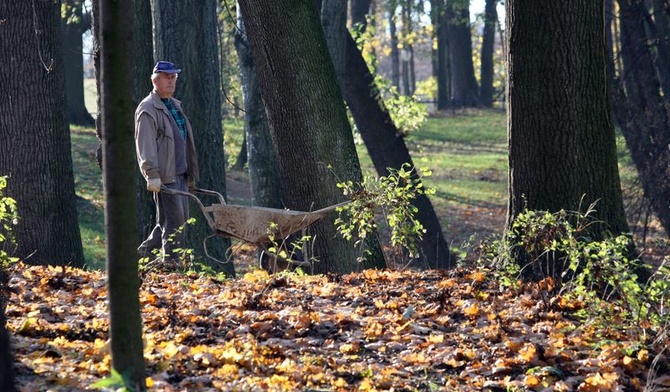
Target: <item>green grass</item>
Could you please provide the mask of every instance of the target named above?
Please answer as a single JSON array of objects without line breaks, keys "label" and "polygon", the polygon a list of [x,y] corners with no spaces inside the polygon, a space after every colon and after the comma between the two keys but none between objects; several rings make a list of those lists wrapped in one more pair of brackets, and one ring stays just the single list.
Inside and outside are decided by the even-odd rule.
[{"label": "green grass", "polygon": [[75,178],[75,189],[77,197],[77,203],[80,229],[86,262],[89,268],[100,269],[104,268],[105,258],[104,196],[102,186],[102,174],[95,157],[95,152],[98,146],[98,140],[93,129],[71,126],[72,155]]}]

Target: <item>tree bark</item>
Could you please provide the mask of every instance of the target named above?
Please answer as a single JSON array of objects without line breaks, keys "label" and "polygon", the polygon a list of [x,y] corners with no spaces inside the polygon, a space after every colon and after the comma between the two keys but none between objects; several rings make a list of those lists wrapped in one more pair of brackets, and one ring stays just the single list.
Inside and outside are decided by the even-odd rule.
[{"label": "tree bark", "polygon": [[[153,0],[154,22],[157,33],[155,37],[156,59],[172,61],[182,69],[179,79],[179,85],[175,95],[179,99],[183,101],[182,105],[192,125],[199,157],[200,177],[199,187],[214,190],[226,196],[226,162],[224,157],[219,63],[216,4],[216,0],[188,0],[177,2],[165,0]],[[188,240],[197,257],[216,271],[223,271],[229,276],[234,276],[235,272],[232,263],[219,263],[206,258],[201,245],[204,238],[212,234],[211,230],[195,205],[191,203],[192,216],[196,217],[197,223],[188,229]],[[207,242],[208,252],[218,260],[224,260],[226,251],[230,246],[230,239],[221,237]]]},{"label": "tree bark", "polygon": [[[345,90],[345,97],[377,172],[381,177],[389,174],[388,168],[399,169],[407,163],[414,167],[410,154],[402,138],[374,87],[374,77],[370,72],[352,37],[348,35],[347,44],[347,68]],[[430,200],[426,195],[419,195],[412,203],[418,210],[417,218],[427,230],[420,244],[422,257],[412,262],[412,266],[419,268],[450,268],[455,266],[455,258],[450,251],[441,229],[441,225]]]},{"label": "tree bark", "polygon": [[63,54],[65,73],[68,114],[69,123],[89,127],[94,125],[95,121],[86,107],[84,97],[83,49],[82,34],[90,27],[90,16],[83,14],[83,3],[75,4],[74,0],[66,0],[70,13],[67,19],[62,19],[63,39]]},{"label": "tree bark", "polygon": [[326,1],[322,3],[320,15],[322,26],[327,43],[331,59],[333,63],[339,87],[343,89],[345,74],[345,64],[346,52],[345,47],[347,32],[346,26],[347,10],[346,3],[335,1]]},{"label": "tree bark", "polygon": [[[317,11],[312,0],[280,0],[262,4],[251,0],[239,0],[262,91],[263,99],[276,151],[285,204],[288,209],[308,211],[326,207],[343,201],[344,197],[336,187],[336,183],[349,180],[359,183],[362,179],[361,170],[342,98]],[[363,263],[358,263],[351,245],[337,234],[334,224],[335,215],[331,214],[309,228],[315,237],[314,254],[318,259],[311,273],[350,272],[362,268],[383,266],[383,256],[376,235],[373,243],[368,243],[373,253]]]},{"label": "tree bark", "polygon": [[525,209],[555,212],[563,209],[569,211],[583,211],[592,203],[596,203],[596,217],[604,223],[591,226],[594,238],[602,237],[606,230],[614,234],[627,233],[629,229],[625,218],[619,179],[614,129],[610,118],[611,112],[606,69],[603,2],[538,2],[527,0],[512,0],[506,2],[508,57],[508,85],[509,173],[510,193],[508,223]]},{"label": "tree bark", "polygon": [[452,89],[451,96],[453,106],[458,107],[474,107],[480,105],[479,96],[479,91],[474,72],[474,66],[472,56],[472,43],[469,16],[469,0],[448,0],[447,7],[447,13],[450,56],[451,76]]},{"label": "tree bark", "polygon": [[431,0],[431,15],[433,23],[435,27],[435,34],[433,38],[436,42],[436,48],[433,52],[434,59],[433,62],[433,76],[435,76],[437,83],[437,101],[436,106],[438,110],[444,110],[448,108],[450,102],[451,90],[449,55],[449,38],[447,30],[446,7],[445,0]]},{"label": "tree bark", "polygon": [[494,90],[493,86],[494,66],[494,51],[496,24],[498,23],[498,19],[496,7],[497,7],[498,0],[486,0],[485,6],[484,27],[481,52],[480,83],[480,97],[482,105],[486,107],[492,107]]},{"label": "tree bark", "polygon": [[107,264],[112,362],[113,369],[129,379],[133,390],[146,391],[146,374],[143,355],[142,322],[139,299],[140,281],[138,274],[138,257],[135,247],[127,244],[136,244],[137,238],[136,228],[137,224],[135,186],[134,122],[133,117],[135,106],[132,98],[133,84],[133,50],[134,16],[132,12],[132,0],[119,0],[114,2],[100,1],[101,87],[101,113],[104,186],[105,200],[105,221],[107,236]]},{"label": "tree bark", "polygon": [[[151,71],[154,67],[152,21],[151,4],[150,0],[133,0],[132,5],[135,17],[134,30],[134,66],[132,71],[133,79],[133,88],[132,95],[135,108],[139,103],[153,88],[150,78]],[[155,217],[156,211],[152,193],[146,190],[146,181],[137,166],[136,168],[136,183],[138,243],[142,242],[149,234],[155,225]]]},{"label": "tree bark", "polygon": [[77,216],[73,169],[65,92],[65,72],[62,59],[60,6],[58,2],[0,2],[0,13],[4,21],[0,30],[0,128],[0,174],[9,176],[7,195],[17,200],[20,219],[15,231],[18,247],[16,255],[29,264],[42,264],[84,266],[84,259]]},{"label": "tree bark", "polygon": [[252,194],[251,205],[274,208],[283,208],[281,200],[281,185],[277,165],[277,160],[267,119],[261,96],[261,91],[257,76],[255,67],[246,34],[246,30],[241,13],[238,12],[238,20],[235,43],[238,55],[242,79],[245,116],[244,123],[246,137],[249,154],[248,158],[250,182]]},{"label": "tree bark", "polygon": [[[670,198],[670,184],[667,180],[670,176],[670,119],[668,113],[670,106],[666,95],[662,90],[652,53],[646,43],[649,38],[644,28],[644,22],[648,16],[643,4],[637,1],[619,1],[621,37],[621,57],[623,61],[623,74],[620,78],[612,77],[612,86],[614,113],[623,133],[641,182],[644,192],[666,233],[670,237],[670,210],[667,205]],[[614,64],[610,61],[610,69],[614,70]]]}]

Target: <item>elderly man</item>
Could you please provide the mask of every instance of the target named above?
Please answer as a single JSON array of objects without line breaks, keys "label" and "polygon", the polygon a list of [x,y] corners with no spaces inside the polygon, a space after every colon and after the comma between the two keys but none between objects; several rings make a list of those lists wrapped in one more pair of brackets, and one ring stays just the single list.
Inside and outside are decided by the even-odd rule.
[{"label": "elderly man", "polygon": [[146,181],[146,189],[154,193],[154,199],[156,206],[156,225],[145,241],[139,246],[138,251],[142,257],[149,257],[162,249],[160,256],[164,259],[178,262],[181,257],[175,250],[185,248],[185,224],[189,216],[187,196],[161,192],[162,187],[174,190],[187,191],[189,187],[194,187],[199,175],[195,145],[191,126],[181,107],[181,102],[173,98],[180,69],[169,61],[158,61],[153,70],[151,78],[154,89],[137,107],[135,115],[135,138],[137,159],[141,171]]}]

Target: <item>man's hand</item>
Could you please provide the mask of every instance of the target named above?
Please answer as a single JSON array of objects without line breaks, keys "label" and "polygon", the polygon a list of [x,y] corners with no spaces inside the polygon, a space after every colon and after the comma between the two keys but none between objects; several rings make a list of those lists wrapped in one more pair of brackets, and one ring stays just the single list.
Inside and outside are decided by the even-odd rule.
[{"label": "man's hand", "polygon": [[147,181],[147,190],[153,192],[159,192],[162,184],[160,178],[148,178]]},{"label": "man's hand", "polygon": [[196,186],[195,181],[189,180],[187,185],[189,190],[193,190],[197,189]]}]

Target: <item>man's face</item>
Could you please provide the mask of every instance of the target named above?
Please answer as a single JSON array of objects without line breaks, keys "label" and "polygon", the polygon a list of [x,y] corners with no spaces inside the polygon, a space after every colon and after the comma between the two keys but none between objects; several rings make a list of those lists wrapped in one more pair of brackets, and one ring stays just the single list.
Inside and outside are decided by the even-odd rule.
[{"label": "man's face", "polygon": [[178,78],[178,75],[173,73],[164,73],[160,72],[155,80],[154,78],[154,86],[157,92],[161,98],[170,98],[174,94],[176,86],[176,82]]}]

